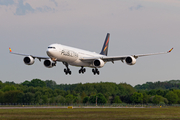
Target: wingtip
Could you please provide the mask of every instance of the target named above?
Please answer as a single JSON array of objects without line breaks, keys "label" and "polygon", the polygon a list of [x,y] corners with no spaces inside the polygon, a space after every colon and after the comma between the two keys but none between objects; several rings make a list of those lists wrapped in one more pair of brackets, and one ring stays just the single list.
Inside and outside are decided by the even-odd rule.
[{"label": "wingtip", "polygon": [[171,48],[168,52],[169,53],[175,48]]},{"label": "wingtip", "polygon": [[12,50],[9,46],[9,51],[11,54]]}]

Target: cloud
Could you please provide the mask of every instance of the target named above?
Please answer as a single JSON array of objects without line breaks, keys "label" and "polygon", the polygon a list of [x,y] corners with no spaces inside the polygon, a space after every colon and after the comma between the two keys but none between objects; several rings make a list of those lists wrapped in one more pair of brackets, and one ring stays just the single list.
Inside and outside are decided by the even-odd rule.
[{"label": "cloud", "polygon": [[132,11],[133,10],[138,10],[142,8],[143,6],[139,4],[140,5],[130,7],[129,9]]},{"label": "cloud", "polygon": [[56,10],[53,8],[46,6],[42,8],[43,7],[40,7],[36,8],[36,11],[43,12],[47,12],[51,11],[55,12]]},{"label": "cloud", "polygon": [[[39,1],[40,2],[37,2],[41,4],[36,4],[38,3],[30,0],[0,0],[0,6],[2,6],[2,5],[6,7],[7,8],[9,8],[6,11],[6,12],[9,11],[13,12],[14,15],[20,16],[25,15],[29,13],[34,13],[41,12],[45,13],[46,12],[54,12],[57,10],[55,9],[58,5],[58,3],[54,0],[47,0],[46,2]],[[34,6],[35,4],[35,8]]]},{"label": "cloud", "polygon": [[15,4],[14,3],[14,1],[12,0],[0,0],[0,5],[4,5],[7,6]]},{"label": "cloud", "polygon": [[57,5],[55,6],[58,7],[58,3],[54,0],[49,0],[55,3],[53,4]]},{"label": "cloud", "polygon": [[35,11],[36,10],[32,8],[29,3],[24,4],[26,5],[23,4],[23,0],[19,0],[18,3],[16,10],[15,16],[16,15],[25,15],[27,13],[31,13],[29,12],[34,13]]}]

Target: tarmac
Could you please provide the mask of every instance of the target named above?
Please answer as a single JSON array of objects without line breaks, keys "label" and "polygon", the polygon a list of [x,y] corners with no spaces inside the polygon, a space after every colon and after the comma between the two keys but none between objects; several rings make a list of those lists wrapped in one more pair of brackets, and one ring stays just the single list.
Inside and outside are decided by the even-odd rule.
[{"label": "tarmac", "polygon": [[0,107],[0,109],[72,109],[85,108],[85,109],[88,108],[88,109],[93,108],[91,109],[100,108],[148,108],[146,107],[106,107],[92,106],[80,107],[74,106],[76,107],[72,106],[56,106],[58,107],[54,106],[49,106],[45,107]]}]

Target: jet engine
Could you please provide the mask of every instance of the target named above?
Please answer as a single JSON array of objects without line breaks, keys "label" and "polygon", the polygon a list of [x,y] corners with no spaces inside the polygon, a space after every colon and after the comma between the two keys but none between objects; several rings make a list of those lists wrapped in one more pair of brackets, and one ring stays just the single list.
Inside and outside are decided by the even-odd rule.
[{"label": "jet engine", "polygon": [[28,56],[23,59],[23,60],[26,65],[30,65],[34,64],[34,58],[32,56]]},{"label": "jet engine", "polygon": [[46,59],[44,62],[44,66],[48,68],[51,68],[55,66],[56,64],[56,62],[55,62],[50,59]]},{"label": "jet engine", "polygon": [[132,56],[130,56],[125,59],[125,60],[128,65],[134,65],[136,63],[136,59]]},{"label": "jet engine", "polygon": [[93,66],[98,67],[96,68],[100,68],[104,66],[105,64],[105,62],[104,61],[100,59],[97,59],[93,61]]}]

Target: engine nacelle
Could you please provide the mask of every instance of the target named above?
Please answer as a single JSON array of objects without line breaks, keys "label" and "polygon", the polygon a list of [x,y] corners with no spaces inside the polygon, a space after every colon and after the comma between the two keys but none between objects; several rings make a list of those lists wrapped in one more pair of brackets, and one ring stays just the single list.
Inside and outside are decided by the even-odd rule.
[{"label": "engine nacelle", "polygon": [[98,67],[96,68],[100,68],[104,66],[105,64],[105,62],[104,61],[100,59],[97,59],[93,61],[93,66]]},{"label": "engine nacelle", "polygon": [[50,59],[46,59],[44,62],[44,66],[48,68],[51,68],[55,66],[56,64],[56,62],[55,62]]},{"label": "engine nacelle", "polygon": [[33,57],[32,56],[28,56],[23,59],[23,60],[26,65],[31,65],[35,63],[33,62],[35,62]]},{"label": "engine nacelle", "polygon": [[132,56],[130,56],[125,59],[125,60],[128,65],[134,65],[136,63],[136,59]]}]

